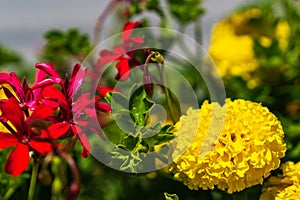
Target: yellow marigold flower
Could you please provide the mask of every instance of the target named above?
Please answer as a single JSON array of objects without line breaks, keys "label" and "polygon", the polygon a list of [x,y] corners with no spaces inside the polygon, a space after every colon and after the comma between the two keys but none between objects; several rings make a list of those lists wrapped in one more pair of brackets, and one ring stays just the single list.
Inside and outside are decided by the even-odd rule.
[{"label": "yellow marigold flower", "polygon": [[[277,169],[280,164],[280,160],[285,154],[286,146],[283,140],[284,134],[281,124],[276,117],[266,108],[257,103],[240,99],[233,101],[227,99],[225,105],[221,106],[217,103],[209,104],[206,100],[200,109],[189,109],[186,115],[181,117],[174,130],[179,142],[176,147],[180,153],[185,146],[189,145],[182,155],[178,155],[176,149],[173,154],[174,158],[174,163],[170,166],[169,170],[173,173],[175,178],[181,181],[191,189],[213,189],[216,187],[229,193],[240,191],[255,184],[262,184],[264,178],[269,176],[271,170]],[[194,132],[196,137],[191,138]],[[225,120],[222,120],[223,116]]]},{"label": "yellow marigold flower", "polygon": [[259,64],[258,60],[256,59],[253,47],[254,46],[253,41],[250,35],[237,35],[235,32],[235,26],[230,19],[226,19],[221,21],[215,25],[212,31],[210,47],[209,48],[209,55],[211,56],[219,70],[222,77],[235,76],[241,76],[244,80],[248,81],[256,79],[251,74],[258,68]]},{"label": "yellow marigold flower", "polygon": [[211,42],[209,48],[209,54],[218,68],[223,78],[229,78],[227,77],[237,76],[241,77],[246,81],[249,88],[253,88],[261,83],[259,76],[262,71],[260,71],[260,62],[256,56],[254,50],[254,39],[257,38],[261,45],[267,48],[271,45],[273,40],[278,40],[279,47],[283,53],[287,50],[290,33],[290,28],[288,24],[284,19],[280,21],[274,26],[266,21],[260,9],[256,8],[251,8],[238,12],[237,12],[215,24],[212,30],[211,37]]},{"label": "yellow marigold flower", "polygon": [[282,171],[282,173],[277,176],[273,176],[269,178],[267,182],[265,183],[262,191],[262,195],[260,196],[260,200],[291,200],[300,199],[300,162],[296,163],[298,164],[293,164],[295,163],[289,161],[289,162],[284,163],[281,167]]},{"label": "yellow marigold flower", "polygon": [[290,28],[287,22],[288,21],[280,20],[276,26],[275,31],[276,38],[278,39],[279,44],[279,48],[284,51],[285,50],[286,50],[288,43],[288,39],[290,35]]}]

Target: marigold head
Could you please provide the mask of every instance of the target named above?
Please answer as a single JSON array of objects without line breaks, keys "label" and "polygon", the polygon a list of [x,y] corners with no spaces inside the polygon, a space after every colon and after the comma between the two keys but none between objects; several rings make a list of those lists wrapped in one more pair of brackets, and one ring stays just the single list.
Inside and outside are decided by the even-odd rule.
[{"label": "marigold head", "polygon": [[[280,163],[280,159],[284,156],[286,150],[286,146],[283,140],[284,135],[281,124],[276,117],[266,108],[257,103],[239,99],[234,101],[227,99],[225,105],[221,106],[217,103],[209,104],[206,100],[200,109],[190,109],[186,116],[182,116],[174,128],[179,142],[176,148],[180,149],[188,143],[191,144],[181,156],[175,154],[174,161],[169,170],[174,173],[174,177],[181,181],[191,189],[213,189],[216,187],[229,193],[240,191],[248,187],[258,184],[262,184],[264,178],[269,176],[271,170],[278,168]],[[190,135],[196,131],[195,137],[191,140]],[[222,119],[225,113],[225,120]]]},{"label": "marigold head", "polygon": [[262,191],[262,195],[260,196],[260,200],[289,200],[300,199],[300,162],[296,163],[298,164],[293,164],[295,163],[289,161],[285,163],[281,166],[282,172],[283,173],[276,176],[271,176],[266,183],[265,183]]}]

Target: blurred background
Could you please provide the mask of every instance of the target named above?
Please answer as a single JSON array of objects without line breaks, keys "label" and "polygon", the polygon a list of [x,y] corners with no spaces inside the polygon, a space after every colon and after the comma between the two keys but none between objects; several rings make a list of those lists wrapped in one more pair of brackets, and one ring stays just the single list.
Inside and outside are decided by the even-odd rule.
[{"label": "blurred background", "polygon": [[[92,34],[93,32],[96,20],[101,12],[109,2],[108,0],[93,0],[85,1],[79,0],[65,1],[63,2],[59,0],[46,1],[30,0],[25,1],[19,0],[13,1],[2,1],[0,8],[0,43],[21,53],[26,60],[34,62],[39,60],[35,56],[44,44],[43,35],[48,29],[57,28],[63,30],[75,27],[84,33]],[[241,3],[246,1],[244,0],[233,0],[229,1],[211,0],[206,0],[203,5],[206,10],[206,14],[202,17],[203,45],[207,49],[209,42],[209,35],[213,24],[228,14]]]}]

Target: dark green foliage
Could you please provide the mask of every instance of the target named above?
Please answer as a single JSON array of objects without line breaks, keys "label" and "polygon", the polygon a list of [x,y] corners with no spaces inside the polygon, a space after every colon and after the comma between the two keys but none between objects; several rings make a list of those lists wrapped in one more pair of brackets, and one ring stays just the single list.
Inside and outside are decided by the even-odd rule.
[{"label": "dark green foliage", "polygon": [[200,17],[200,15],[204,13],[204,9],[201,6],[201,4],[202,0],[168,0],[168,2],[170,9],[171,14],[183,25],[185,25],[193,21],[197,20],[198,17]]}]

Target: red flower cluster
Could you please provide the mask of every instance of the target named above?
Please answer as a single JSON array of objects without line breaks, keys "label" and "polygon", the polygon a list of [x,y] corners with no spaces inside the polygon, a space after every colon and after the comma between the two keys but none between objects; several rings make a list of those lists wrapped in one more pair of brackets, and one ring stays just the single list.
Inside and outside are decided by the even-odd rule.
[{"label": "red flower cluster", "polygon": [[[102,111],[110,111],[105,103],[98,102],[96,107],[94,101],[89,93],[84,93],[81,87],[84,80],[86,69],[77,64],[74,67],[70,78],[67,77],[63,80],[53,67],[49,64],[43,63],[37,63],[36,68],[38,69],[36,81],[30,88],[25,79],[21,83],[15,73],[0,73],[0,124],[0,149],[16,146],[9,155],[4,171],[16,177],[23,172],[29,164],[30,157],[38,156],[42,156],[50,152],[54,152],[61,148],[59,144],[60,140],[68,138],[76,138],[82,143],[82,157],[88,157],[90,150],[90,144],[88,139],[83,130],[89,127],[89,118],[96,117],[95,107]],[[85,113],[86,119],[78,118]]]},{"label": "red flower cluster", "polygon": [[144,41],[141,37],[137,36],[132,36],[133,29],[141,26],[141,22],[127,22],[123,28],[122,35],[122,45],[117,45],[112,51],[106,50],[102,50],[99,54],[100,56],[98,60],[98,67],[102,67],[106,64],[117,61],[116,67],[118,71],[117,75],[114,77],[118,80],[126,80],[129,76],[130,67],[134,67],[139,65],[142,64],[138,62],[135,57],[136,52],[139,46],[144,43]]}]

